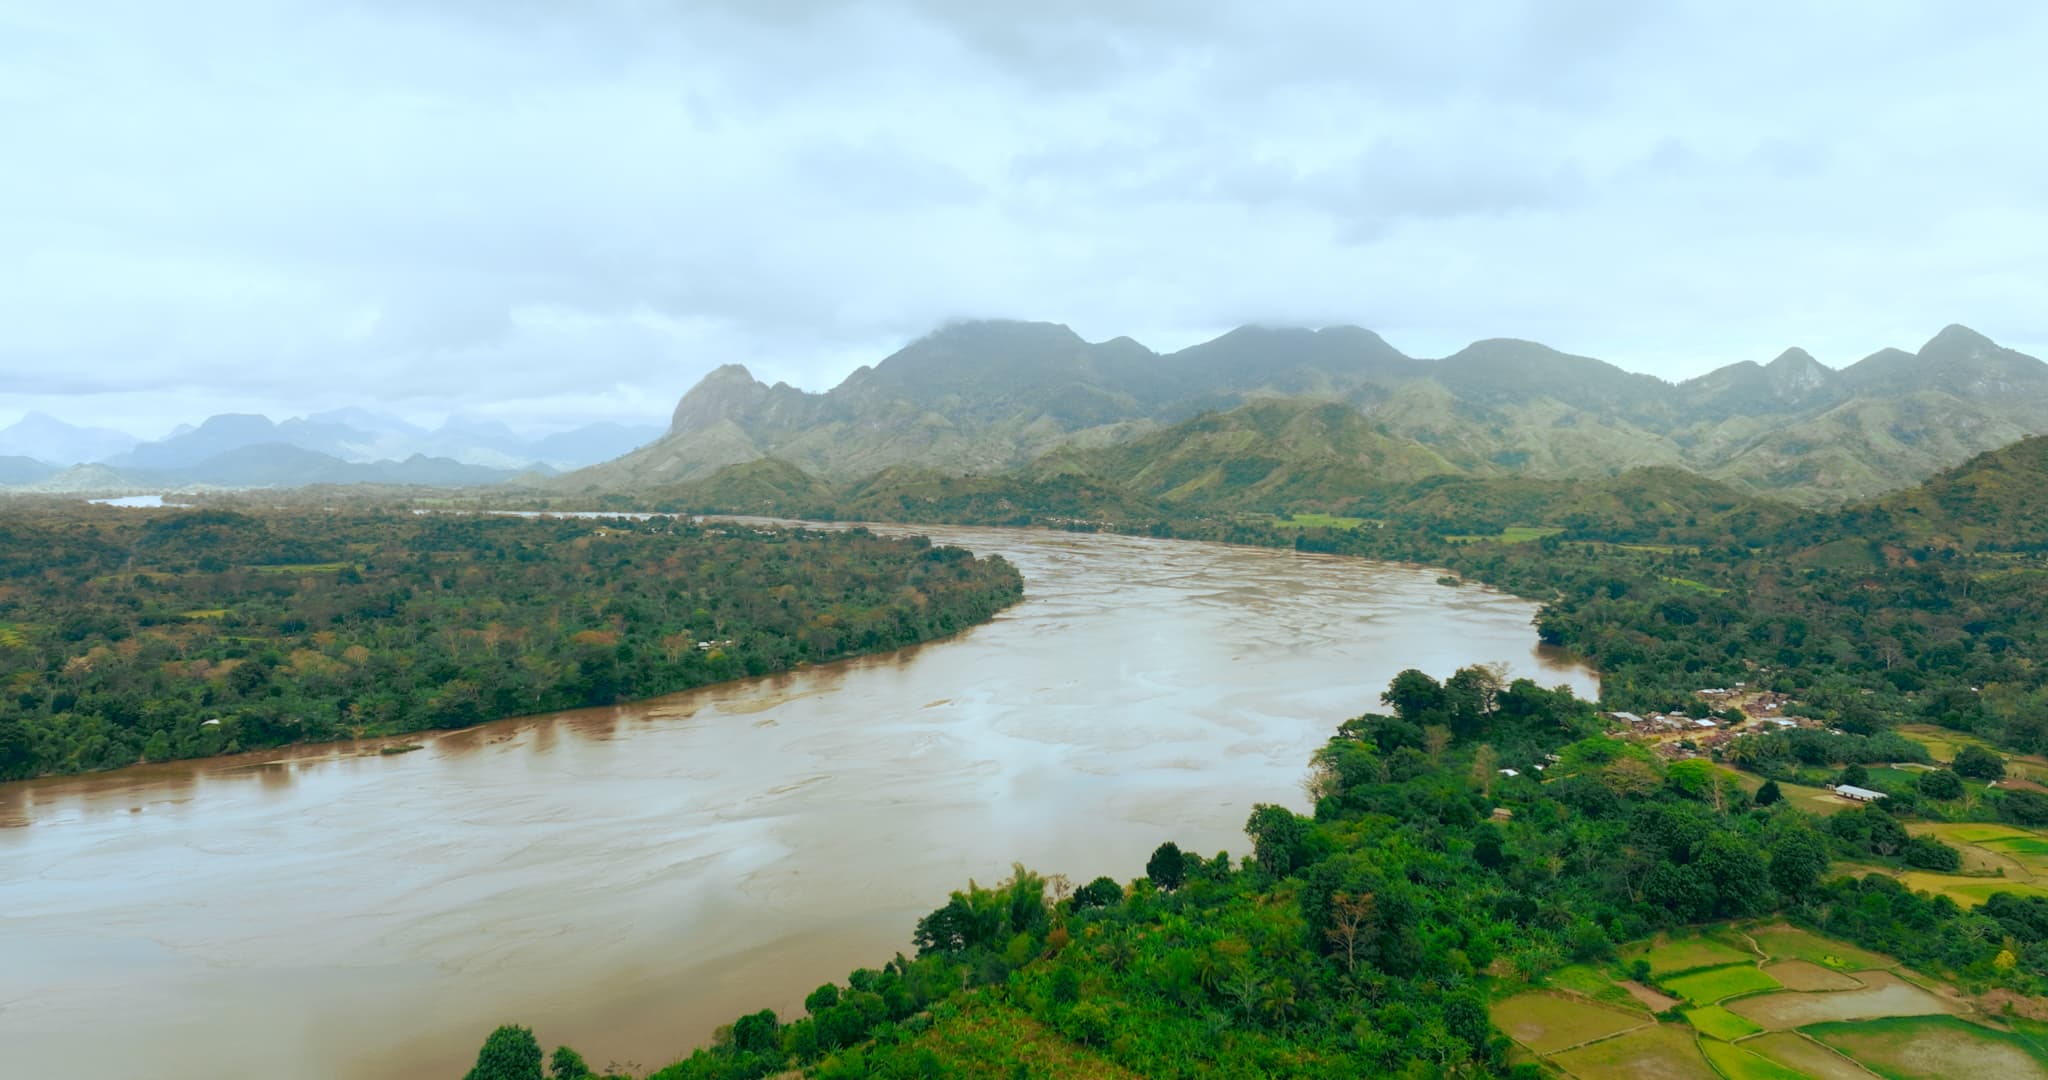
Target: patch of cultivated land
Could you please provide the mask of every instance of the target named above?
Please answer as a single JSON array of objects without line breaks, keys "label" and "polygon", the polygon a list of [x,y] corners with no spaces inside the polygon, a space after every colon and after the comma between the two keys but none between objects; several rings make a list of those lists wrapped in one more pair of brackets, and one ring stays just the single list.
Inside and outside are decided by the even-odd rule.
[{"label": "patch of cultivated land", "polygon": [[1756,1025],[1716,1004],[1685,1010],[1684,1015],[1694,1028],[1717,1039],[1733,1041],[1758,1033],[1761,1029]]},{"label": "patch of cultivated land", "polygon": [[1871,1073],[1839,1053],[1796,1032],[1774,1032],[1746,1040],[1742,1044],[1743,1049],[1792,1069],[1796,1074],[1821,1080],[1870,1080]]},{"label": "patch of cultivated land", "polygon": [[1960,1077],[2006,1080],[2048,1080],[2048,1066],[2039,1050],[2020,1036],[1973,1025],[1948,1016],[1821,1024],[1806,1030],[1815,1038],[1851,1056],[1881,1076],[1897,1080],[1943,1080]]},{"label": "patch of cultivated land", "polygon": [[1747,997],[1727,1003],[1727,1009],[1771,1031],[1828,1022],[1944,1014],[1955,1012],[1957,1006],[1886,971],[1867,971],[1856,976],[1866,984],[1865,988],[1831,993],[1784,992]]},{"label": "patch of cultivated land", "polygon": [[1779,989],[1779,983],[1751,962],[1704,970],[1662,979],[1661,984],[1665,989],[1697,1004],[1709,1004],[1740,995]]},{"label": "patch of cultivated land", "polygon": [[1852,971],[1891,968],[1895,961],[1882,955],[1787,924],[1777,923],[1748,930],[1747,935],[1759,949],[1774,960],[1800,960],[1834,969]]},{"label": "patch of cultivated land", "polygon": [[1516,1041],[1539,1054],[1550,1054],[1652,1023],[1647,1016],[1560,993],[1531,991],[1496,1002],[1491,1009],[1494,1024]]},{"label": "patch of cultivated land", "polygon": [[1705,1056],[1720,1074],[1730,1080],[1803,1080],[1804,1073],[1750,1053],[1747,1049],[1714,1039],[1704,1039],[1700,1045]]},{"label": "patch of cultivated land", "polygon": [[1646,959],[1654,976],[1660,976],[1757,960],[1755,953],[1715,937],[1701,936],[1674,940],[1660,939],[1653,943],[1623,951],[1623,960]]},{"label": "patch of cultivated land", "polygon": [[1701,1054],[1696,1038],[1689,1028],[1673,1024],[1657,1024],[1551,1056],[1550,1061],[1574,1076],[1598,1080],[1720,1080]]},{"label": "patch of cultivated land", "polygon": [[1865,985],[1853,976],[1804,960],[1785,960],[1766,964],[1763,970],[1775,978],[1788,990],[1809,992],[1853,990]]}]

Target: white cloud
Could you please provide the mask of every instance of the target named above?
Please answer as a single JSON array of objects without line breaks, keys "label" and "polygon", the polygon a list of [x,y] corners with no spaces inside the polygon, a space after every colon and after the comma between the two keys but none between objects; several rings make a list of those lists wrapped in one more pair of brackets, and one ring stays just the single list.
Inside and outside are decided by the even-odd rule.
[{"label": "white cloud", "polygon": [[818,3],[259,2],[0,4],[0,325],[0,420],[27,408],[156,428],[231,406],[286,414],[344,402],[525,417],[657,416],[705,370],[732,360],[816,390],[948,317],[1001,315],[1066,321],[1094,338],[1128,333],[1167,349],[1249,320],[1361,323],[1416,355],[1443,354],[1478,336],[1523,336],[1675,378],[1800,343],[1836,365],[1960,320],[2028,352],[2048,351],[2039,297],[2048,276],[2048,143],[2032,136],[2048,79],[2034,54],[2048,27],[2039,5],[1502,3],[1437,12],[1304,3]]}]

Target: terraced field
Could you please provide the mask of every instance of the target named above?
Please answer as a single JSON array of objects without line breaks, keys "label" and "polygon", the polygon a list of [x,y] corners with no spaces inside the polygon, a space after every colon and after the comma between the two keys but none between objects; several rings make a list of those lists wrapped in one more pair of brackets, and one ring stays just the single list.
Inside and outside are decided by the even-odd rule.
[{"label": "terraced field", "polygon": [[2048,896],[2048,834],[2015,826],[1989,823],[1942,823],[1920,822],[1907,825],[1914,835],[1931,835],[1961,850],[1965,872],[1949,874],[1915,870],[1895,875],[1908,887],[1949,897],[1963,906],[1977,906],[1995,892]]},{"label": "terraced field", "polygon": [[[2005,1021],[1976,1013],[1967,999],[1923,975],[1903,971],[1893,959],[1783,922],[1718,927],[1696,935],[1642,942],[1622,949],[1615,965],[1606,971],[1583,965],[1562,970],[1548,988],[1528,991],[1495,1002],[1494,1021],[1518,1043],[1517,1059],[1541,1062],[1576,1080],[1721,1078],[1725,1080],[1852,1080],[1960,1077],[2048,1080],[2048,1028],[2013,1030]],[[1661,1021],[1625,995],[1624,972],[1639,960],[1649,966],[1654,987],[1684,1000],[1683,1022]],[[1981,826],[1946,826],[1948,836],[1983,843],[2010,839],[2014,830]]]}]

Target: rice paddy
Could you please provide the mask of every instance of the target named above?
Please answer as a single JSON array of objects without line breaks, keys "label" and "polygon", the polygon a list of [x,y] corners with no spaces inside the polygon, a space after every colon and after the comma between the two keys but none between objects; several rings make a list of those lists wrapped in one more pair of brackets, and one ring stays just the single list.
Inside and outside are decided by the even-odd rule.
[{"label": "rice paddy", "polygon": [[[1936,980],[1901,968],[1890,958],[1786,923],[1720,926],[1696,935],[1624,946],[1612,968],[1578,964],[1552,973],[1545,987],[1496,1001],[1493,1020],[1516,1041],[1516,1060],[1535,1062],[1579,1080],[1789,1080],[1801,1076],[1827,1080],[1901,1080],[1961,1076],[2048,1080],[2048,1051],[1998,1020],[1978,1014],[1967,1000]],[[1684,999],[1683,1022],[1659,1021],[1627,996],[1631,983],[1622,975],[1639,960],[1651,967],[1653,988]],[[1975,826],[1980,843],[2032,835],[1991,826]]]}]

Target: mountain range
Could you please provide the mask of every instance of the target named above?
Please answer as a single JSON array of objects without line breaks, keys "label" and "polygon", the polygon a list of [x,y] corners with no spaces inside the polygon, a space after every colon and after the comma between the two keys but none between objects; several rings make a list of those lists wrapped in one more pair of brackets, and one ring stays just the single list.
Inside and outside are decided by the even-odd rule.
[{"label": "mountain range", "polygon": [[820,394],[759,382],[738,364],[717,368],[681,399],[665,436],[618,459],[550,481],[556,491],[658,491],[707,478],[724,466],[775,457],[836,486],[900,467],[953,475],[1087,474],[1173,501],[1230,492],[1283,502],[1312,490],[1325,497],[1344,485],[1442,475],[1566,479],[1614,476],[1632,468],[1668,466],[1715,478],[1743,490],[1806,504],[1841,502],[1906,487],[1982,452],[2048,429],[2048,363],[2002,347],[1964,326],[1949,326],[1913,352],[1887,348],[1838,371],[1795,347],[1764,364],[1745,360],[1677,384],[1528,341],[1491,338],[1437,360],[1409,357],[1365,329],[1244,327],[1178,352],[1159,355],[1127,337],[1092,344],[1058,324],[983,320],[945,326]]},{"label": "mountain range", "polygon": [[463,486],[501,483],[527,473],[549,474],[614,458],[661,435],[658,426],[601,422],[545,435],[522,435],[500,422],[456,418],[433,430],[369,410],[349,408],[276,422],[254,414],[220,414],[151,442],[108,429],[75,426],[36,412],[0,432],[0,484],[49,491],[86,491],[187,486],[288,487],[326,483],[358,483]]}]

